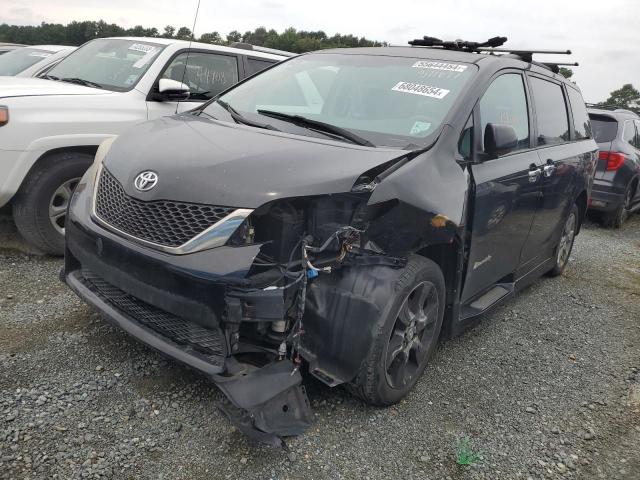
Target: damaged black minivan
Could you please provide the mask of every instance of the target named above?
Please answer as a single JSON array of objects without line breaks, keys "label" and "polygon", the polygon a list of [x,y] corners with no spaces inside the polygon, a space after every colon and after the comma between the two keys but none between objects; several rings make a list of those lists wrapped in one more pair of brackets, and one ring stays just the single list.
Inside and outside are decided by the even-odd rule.
[{"label": "damaged black minivan", "polygon": [[455,43],[447,47],[390,47],[330,50],[293,57],[233,87],[200,108],[184,114],[144,123],[101,145],[93,165],[76,188],[67,216],[64,281],[83,299],[103,313],[107,319],[146,344],[210,377],[231,401],[220,408],[241,431],[258,440],[279,446],[282,437],[302,433],[314,418],[302,383],[302,371],[331,386],[343,385],[370,404],[387,406],[401,400],[417,382],[440,338],[458,334],[482,314],[542,274],[559,275],[565,267],[587,208],[597,155],[584,103],[578,87],[525,54],[490,54]]}]

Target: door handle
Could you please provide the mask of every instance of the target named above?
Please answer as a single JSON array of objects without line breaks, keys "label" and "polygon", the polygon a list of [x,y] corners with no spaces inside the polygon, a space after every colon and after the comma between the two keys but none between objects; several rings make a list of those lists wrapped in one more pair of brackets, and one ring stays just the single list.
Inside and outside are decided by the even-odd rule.
[{"label": "door handle", "polygon": [[545,177],[551,177],[554,173],[556,169],[556,166],[552,164],[548,164],[543,167],[543,172]]},{"label": "door handle", "polygon": [[528,174],[529,178],[529,183],[534,183],[538,181],[542,172],[542,170],[538,168],[535,168],[537,169],[529,170]]}]

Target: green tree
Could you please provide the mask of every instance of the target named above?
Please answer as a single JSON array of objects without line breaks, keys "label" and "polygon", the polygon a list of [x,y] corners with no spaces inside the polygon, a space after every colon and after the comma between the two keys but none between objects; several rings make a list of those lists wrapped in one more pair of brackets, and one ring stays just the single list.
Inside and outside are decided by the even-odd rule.
[{"label": "green tree", "polygon": [[227,43],[230,44],[236,42],[241,42],[242,40],[242,35],[239,31],[235,30],[233,30],[227,34],[226,39]]},{"label": "green tree", "polygon": [[220,44],[220,45],[225,43],[218,32],[215,31],[210,33],[205,33],[200,36],[198,40],[199,42],[213,44]]},{"label": "green tree", "polygon": [[175,38],[183,40],[191,40],[192,38],[192,33],[190,29],[186,27],[180,27],[177,32],[175,36]]},{"label": "green tree", "polygon": [[573,76],[574,73],[572,69],[563,67],[560,67],[559,70],[560,75],[561,75],[566,78],[569,79]]},{"label": "green tree", "polygon": [[612,105],[638,112],[640,111],[640,92],[634,88],[632,84],[624,84],[622,87],[611,92],[609,98],[604,102],[599,103],[602,105]]},{"label": "green tree", "polygon": [[162,37],[167,38],[173,38],[175,31],[175,27],[171,26],[172,25],[168,25],[164,27],[164,31],[162,35]]},{"label": "green tree", "polygon": [[[154,37],[175,38],[189,40],[193,37],[191,30],[185,26],[177,30],[171,25],[165,26],[161,34],[156,27],[149,28],[139,25],[126,29],[116,24],[109,24],[102,20],[97,21],[73,21],[66,25],[43,23],[36,25],[17,26],[4,23],[0,24],[0,42],[9,42],[29,44],[53,44],[80,45],[92,39],[116,36]],[[199,41],[215,44],[227,44],[242,41],[256,45],[286,50],[299,53],[328,48],[376,46],[384,45],[382,43],[351,35],[336,34],[330,37],[323,31],[306,31],[289,28],[280,33],[273,29],[259,27],[252,31],[246,31],[243,36],[238,30],[232,30],[223,38],[217,31],[201,34]]]}]

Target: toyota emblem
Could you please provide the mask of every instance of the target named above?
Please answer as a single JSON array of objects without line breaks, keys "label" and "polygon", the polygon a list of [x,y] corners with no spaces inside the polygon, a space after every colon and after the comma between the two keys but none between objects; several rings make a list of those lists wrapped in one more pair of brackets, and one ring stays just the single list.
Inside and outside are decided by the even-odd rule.
[{"label": "toyota emblem", "polygon": [[151,171],[143,171],[135,177],[134,184],[135,188],[141,191],[148,191],[155,187],[158,181],[158,176],[155,172]]}]

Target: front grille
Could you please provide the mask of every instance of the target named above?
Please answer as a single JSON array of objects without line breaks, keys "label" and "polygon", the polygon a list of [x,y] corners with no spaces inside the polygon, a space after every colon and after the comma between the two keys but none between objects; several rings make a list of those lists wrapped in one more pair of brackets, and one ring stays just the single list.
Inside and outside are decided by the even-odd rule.
[{"label": "front grille", "polygon": [[177,247],[187,242],[235,210],[235,208],[164,200],[144,201],[128,196],[122,186],[104,167],[98,182],[95,201],[95,212],[100,219],[125,233],[142,240],[168,247]]},{"label": "front grille", "polygon": [[135,321],[179,345],[190,348],[204,355],[209,362],[220,365],[226,349],[223,335],[219,329],[211,330],[180,318],[145,302],[117,288],[89,270],[83,268],[82,273],[84,283],[104,300]]}]

